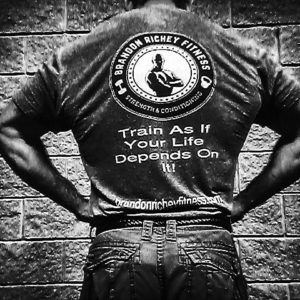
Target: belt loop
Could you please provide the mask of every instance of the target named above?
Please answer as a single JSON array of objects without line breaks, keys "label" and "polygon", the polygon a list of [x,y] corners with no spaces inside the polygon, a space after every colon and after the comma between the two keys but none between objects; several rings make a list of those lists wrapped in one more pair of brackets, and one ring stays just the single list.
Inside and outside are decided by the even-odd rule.
[{"label": "belt loop", "polygon": [[176,240],[176,220],[167,220],[166,223],[166,240],[175,242]]},{"label": "belt loop", "polygon": [[95,226],[91,226],[90,229],[90,238],[92,242],[95,238],[96,236],[96,227]]},{"label": "belt loop", "polygon": [[153,221],[149,220],[145,220],[143,221],[142,236],[142,240],[150,240],[152,235],[153,227]]}]

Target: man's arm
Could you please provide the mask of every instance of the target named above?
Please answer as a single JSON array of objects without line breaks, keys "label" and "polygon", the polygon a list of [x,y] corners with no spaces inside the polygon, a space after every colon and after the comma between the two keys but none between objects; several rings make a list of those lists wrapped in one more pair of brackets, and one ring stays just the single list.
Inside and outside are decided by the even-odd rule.
[{"label": "man's arm", "polygon": [[53,165],[49,159],[43,144],[40,139],[43,132],[40,125],[35,121],[26,116],[12,101],[3,111],[0,117],[0,152],[11,167],[25,182],[46,196],[50,198],[76,215],[79,220],[89,222],[88,204],[86,200],[81,196],[71,182],[64,178]]},{"label": "man's arm", "polygon": [[234,222],[242,219],[245,213],[254,208],[264,203],[268,199],[275,194],[291,184],[300,177],[300,103],[296,103],[284,117],[284,122],[275,125],[273,129],[280,133],[281,137],[274,149],[269,162],[259,175],[242,191],[235,198],[233,202],[232,221]]}]

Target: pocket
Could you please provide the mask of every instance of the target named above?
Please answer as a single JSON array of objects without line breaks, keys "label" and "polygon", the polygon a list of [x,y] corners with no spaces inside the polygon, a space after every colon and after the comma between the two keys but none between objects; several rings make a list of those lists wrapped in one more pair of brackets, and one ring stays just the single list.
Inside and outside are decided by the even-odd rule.
[{"label": "pocket", "polygon": [[134,264],[139,261],[139,244],[132,243],[121,241],[113,241],[105,240],[103,241],[99,241],[91,246],[87,259],[87,262],[85,268],[85,272],[86,278],[90,283],[89,295],[96,295],[95,299],[103,300],[112,299],[119,299],[118,297],[123,294],[130,295],[135,295],[134,282]]},{"label": "pocket", "polygon": [[[239,290],[237,278],[240,276],[240,264],[234,247],[221,242],[203,242],[198,244],[192,243],[184,243],[179,245],[179,263],[185,265],[186,270],[189,270],[190,274],[190,281],[189,285],[192,286],[194,291],[197,290],[197,295],[195,295],[195,299],[201,295],[201,299],[238,300],[248,299],[240,296],[241,292]],[[203,293],[203,287],[207,289]],[[201,290],[196,287],[202,286]]]},{"label": "pocket", "polygon": [[199,244],[191,243],[183,243],[179,245],[179,263],[184,264],[188,264],[196,266],[205,268],[207,270],[217,270],[224,273],[229,274],[233,276],[237,274],[237,270],[239,269],[239,262],[234,248],[228,245],[220,243],[204,243]]},{"label": "pocket", "polygon": [[135,244],[123,242],[115,242],[111,241],[107,242],[98,243],[90,248],[89,255],[88,253],[87,260],[85,270],[88,274],[94,272],[96,268],[101,267],[111,272],[117,269],[121,265],[129,261],[135,262],[139,261],[139,244]]}]

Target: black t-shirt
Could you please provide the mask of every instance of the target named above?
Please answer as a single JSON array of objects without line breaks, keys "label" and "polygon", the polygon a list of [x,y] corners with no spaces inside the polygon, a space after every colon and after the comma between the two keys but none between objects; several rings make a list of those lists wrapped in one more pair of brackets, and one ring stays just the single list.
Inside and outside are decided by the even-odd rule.
[{"label": "black t-shirt", "polygon": [[121,214],[158,217],[208,216],[231,212],[234,178],[238,155],[253,122],[272,127],[300,98],[300,86],[294,79],[284,73],[277,62],[255,44],[183,10],[156,5],[151,7],[138,9],[118,15],[99,25],[92,33],[57,52],[12,99],[25,114],[39,120],[45,131],[59,131],[72,130],[77,141],[86,170],[91,182],[90,206],[92,214],[97,217]]}]

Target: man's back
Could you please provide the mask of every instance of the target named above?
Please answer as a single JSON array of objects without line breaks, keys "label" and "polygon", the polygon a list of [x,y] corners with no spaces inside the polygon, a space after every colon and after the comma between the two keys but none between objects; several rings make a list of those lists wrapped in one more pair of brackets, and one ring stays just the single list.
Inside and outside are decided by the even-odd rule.
[{"label": "man's back", "polygon": [[[187,8],[190,1],[164,0],[165,5],[158,5],[159,0],[126,1],[128,8],[145,4],[143,8],[117,16],[102,24],[91,34],[54,55],[19,93],[15,94],[0,118],[0,140],[1,152],[8,162],[26,182],[72,212],[81,220],[91,222],[96,228],[97,237],[93,240],[86,265],[82,299],[229,299],[247,299],[247,293],[231,232],[230,220],[236,220],[297,178],[300,173],[299,148],[299,84],[282,72],[278,65],[254,44],[243,40],[174,6],[180,3]],[[268,165],[260,175],[232,200],[234,174],[237,157],[253,121],[268,126],[283,134]],[[40,139],[41,135],[48,131],[58,132],[71,129],[74,133],[92,186],[90,202],[83,198],[76,189],[49,161]]]},{"label": "man's back", "polygon": [[[185,11],[162,5],[155,5],[148,8],[139,9],[116,16],[101,24],[89,35],[58,53],[41,73],[52,94],[45,97],[46,101],[38,109],[49,121],[45,126],[52,126],[54,121],[57,130],[72,129],[79,144],[82,157],[92,184],[91,206],[93,216],[124,213],[131,215],[169,217],[218,215],[223,213],[230,214],[235,170],[238,155],[251,125],[256,118],[262,105],[272,108],[265,90],[272,89],[271,83],[276,75],[270,59],[260,54],[255,44],[242,45],[241,40],[233,34],[227,34],[224,30]],[[158,95],[148,79],[150,74],[155,77],[157,88],[168,87],[169,93]],[[169,86],[166,74],[174,74],[176,84]]]},{"label": "man's back", "polygon": [[[45,126],[51,130],[72,130],[77,140],[86,169],[92,184],[91,206],[93,217],[123,213],[144,216],[173,217],[229,214],[232,203],[233,183],[237,158],[251,125],[257,118],[262,105],[271,111],[275,103],[268,103],[270,97],[265,90],[273,90],[272,82],[277,75],[270,59],[260,53],[255,44],[242,44],[240,39],[186,11],[162,5],[154,5],[149,8],[138,9],[114,17],[98,26],[91,34],[61,51],[40,71],[43,81],[37,79],[36,90],[40,89],[43,82],[51,92],[44,96],[44,103],[36,103],[34,110],[45,116]],[[181,83],[167,89],[170,93],[158,95],[147,77],[155,68],[163,71],[156,72],[156,86],[168,87],[165,74],[172,73]],[[36,101],[32,96],[37,92],[27,91],[15,99],[22,109],[24,98],[31,102],[26,106],[33,107]],[[283,102],[282,107],[292,104]],[[268,117],[260,114],[260,119]]]}]

